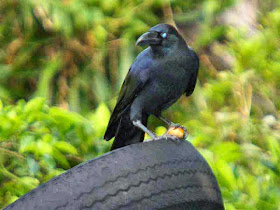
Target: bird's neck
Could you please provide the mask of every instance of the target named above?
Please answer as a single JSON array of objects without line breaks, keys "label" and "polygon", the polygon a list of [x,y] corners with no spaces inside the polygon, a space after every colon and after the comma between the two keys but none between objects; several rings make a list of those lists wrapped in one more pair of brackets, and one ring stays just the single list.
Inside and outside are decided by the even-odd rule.
[{"label": "bird's neck", "polygon": [[174,45],[175,46],[164,47],[156,45],[152,45],[151,47],[152,55],[156,57],[160,57],[170,55],[168,54],[173,54],[178,50],[182,49],[187,50],[189,49],[185,41],[181,41],[183,42],[179,42]]},{"label": "bird's neck", "polygon": [[160,57],[168,55],[170,51],[170,49],[159,46],[151,46],[152,55],[156,57]]}]

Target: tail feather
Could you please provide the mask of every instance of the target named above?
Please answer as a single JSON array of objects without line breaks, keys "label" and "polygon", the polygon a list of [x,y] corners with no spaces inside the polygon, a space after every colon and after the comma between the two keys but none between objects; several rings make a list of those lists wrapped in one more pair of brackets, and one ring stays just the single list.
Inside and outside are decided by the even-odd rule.
[{"label": "tail feather", "polygon": [[104,135],[104,139],[107,141],[108,141],[113,138],[116,134],[120,124],[120,121],[123,115],[128,115],[128,113],[129,107],[125,109],[121,112],[119,114],[118,112],[115,108],[112,114],[109,122],[105,133]]},{"label": "tail feather", "polygon": [[[111,150],[113,150],[124,146],[141,142],[143,142],[145,133],[140,129],[134,126],[129,117],[129,114],[127,113],[122,116],[118,126],[113,144],[111,148]],[[147,126],[148,116],[149,115],[143,115],[142,120],[143,125],[146,126]]]},{"label": "tail feather", "polygon": [[104,135],[104,139],[107,141],[108,141],[114,137],[118,129],[120,120],[117,121],[113,123],[109,123],[109,126],[108,124],[107,129]]}]

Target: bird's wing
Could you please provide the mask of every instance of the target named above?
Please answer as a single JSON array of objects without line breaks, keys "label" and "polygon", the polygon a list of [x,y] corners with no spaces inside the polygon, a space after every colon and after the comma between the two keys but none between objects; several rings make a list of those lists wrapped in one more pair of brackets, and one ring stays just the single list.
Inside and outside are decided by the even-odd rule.
[{"label": "bird's wing", "polygon": [[197,79],[198,71],[194,71],[196,72],[193,72],[191,76],[187,87],[185,92],[186,96],[190,96],[193,92],[195,88]]},{"label": "bird's wing", "polygon": [[114,136],[117,129],[118,123],[122,115],[130,106],[134,99],[148,81],[148,77],[145,73],[147,69],[146,69],[139,71],[133,71],[132,72],[131,67],[122,85],[117,102],[117,103],[113,111],[106,131],[104,137],[107,140],[111,139]]},{"label": "bird's wing", "polygon": [[145,70],[142,70],[135,74],[131,73],[131,69],[130,69],[122,85],[117,102],[117,103],[113,112],[113,114],[116,110],[116,112],[121,114],[121,112],[125,111],[126,108],[131,104],[133,100],[141,90],[147,82],[148,79],[146,74],[145,73],[144,74]]},{"label": "bird's wing", "polygon": [[192,64],[191,68],[193,71],[190,77],[190,79],[187,87],[185,92],[186,94],[186,96],[190,96],[193,92],[195,88],[198,75],[199,63],[199,58],[195,52],[190,48],[191,55],[193,59],[193,66]]}]

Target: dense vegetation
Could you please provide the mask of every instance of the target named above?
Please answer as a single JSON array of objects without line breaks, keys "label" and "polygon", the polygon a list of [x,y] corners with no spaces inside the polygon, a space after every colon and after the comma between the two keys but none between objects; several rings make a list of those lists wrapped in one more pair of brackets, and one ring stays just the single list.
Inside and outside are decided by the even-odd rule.
[{"label": "dense vegetation", "polygon": [[[136,38],[150,27],[161,22],[175,23],[187,41],[199,53],[201,64],[198,83],[194,94],[189,98],[183,98],[164,113],[166,117],[187,127],[190,134],[188,138],[210,163],[219,182],[227,209],[278,209],[280,204],[280,123],[279,119],[280,97],[280,1],[272,0],[261,2],[255,0],[241,1],[229,0],[225,1],[211,0],[192,1],[166,0],[125,1],[121,0],[73,0],[63,1],[57,0],[33,1],[10,0],[0,2],[0,141],[0,209],[47,180],[84,161],[109,151],[110,143],[101,140],[121,83],[130,65],[135,57],[142,49],[134,46]],[[160,121],[152,118],[148,126],[159,134],[166,132]]]}]

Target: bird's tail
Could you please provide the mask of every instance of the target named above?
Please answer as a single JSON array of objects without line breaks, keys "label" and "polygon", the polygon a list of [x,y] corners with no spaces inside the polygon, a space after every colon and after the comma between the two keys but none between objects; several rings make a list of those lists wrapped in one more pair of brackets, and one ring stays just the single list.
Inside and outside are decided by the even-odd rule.
[{"label": "bird's tail", "polygon": [[[133,125],[132,121],[130,120],[129,113],[125,113],[121,118],[115,137],[114,141],[112,145],[111,150],[113,150],[124,146],[141,142],[143,142],[145,133],[140,129]],[[142,124],[145,126],[147,126],[148,116],[149,115],[143,115],[142,118]]]}]

